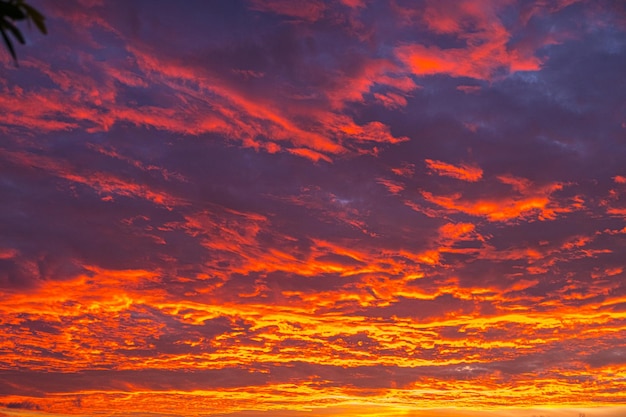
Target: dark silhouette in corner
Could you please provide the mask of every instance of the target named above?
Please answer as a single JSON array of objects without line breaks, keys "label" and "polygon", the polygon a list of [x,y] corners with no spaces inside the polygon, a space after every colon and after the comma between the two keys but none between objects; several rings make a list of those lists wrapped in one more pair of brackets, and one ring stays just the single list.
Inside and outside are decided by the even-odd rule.
[{"label": "dark silhouette in corner", "polygon": [[13,44],[12,39],[17,40],[20,44],[24,44],[25,40],[20,30],[16,25],[17,22],[26,20],[29,24],[32,22],[42,34],[47,34],[47,29],[45,25],[45,17],[39,11],[28,4],[23,0],[0,0],[0,31],[6,47],[13,59],[16,65],[18,64],[17,57]]}]

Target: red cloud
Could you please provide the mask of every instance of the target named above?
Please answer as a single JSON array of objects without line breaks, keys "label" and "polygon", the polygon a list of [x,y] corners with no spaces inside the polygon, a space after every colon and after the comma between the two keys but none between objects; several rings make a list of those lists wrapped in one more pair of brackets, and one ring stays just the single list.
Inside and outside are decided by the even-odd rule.
[{"label": "red cloud", "polygon": [[457,166],[440,161],[427,159],[425,161],[429,169],[439,175],[446,176],[470,182],[475,182],[481,179],[483,172],[481,168],[464,164]]},{"label": "red cloud", "polygon": [[422,196],[428,201],[448,210],[465,213],[470,215],[484,217],[491,221],[505,221],[518,218],[524,218],[535,215],[541,220],[554,220],[559,213],[565,213],[580,209],[582,203],[575,199],[566,203],[562,203],[553,198],[553,193],[563,188],[563,183],[551,183],[540,186],[534,184],[527,179],[510,176],[499,176],[498,180],[503,183],[511,185],[515,193],[502,197],[481,198],[463,197],[461,193],[456,193],[449,195],[436,195],[422,190]]},{"label": "red cloud", "polygon": [[388,179],[382,178],[378,178],[377,182],[383,185],[393,194],[398,194],[406,188],[401,184]]},{"label": "red cloud", "polygon": [[165,191],[153,188],[145,184],[110,173],[77,169],[70,164],[52,158],[21,152],[13,152],[0,149],[0,155],[13,162],[20,165],[45,170],[50,175],[65,179],[70,182],[86,185],[101,195],[103,200],[111,200],[115,196],[134,197],[143,199],[167,208],[186,204],[183,200]]},{"label": "red cloud", "polygon": [[455,3],[455,7],[449,7],[445,2],[427,1],[423,12],[415,15],[434,33],[456,36],[465,43],[464,47],[443,48],[438,46],[427,46],[420,44],[405,44],[396,49],[397,56],[410,70],[413,74],[421,76],[443,73],[456,77],[468,77],[485,80],[492,80],[504,71],[505,74],[520,71],[534,71],[540,69],[541,62],[531,51],[509,48],[511,34],[503,24],[498,14],[499,10],[510,2],[505,1],[497,2],[464,0]]}]

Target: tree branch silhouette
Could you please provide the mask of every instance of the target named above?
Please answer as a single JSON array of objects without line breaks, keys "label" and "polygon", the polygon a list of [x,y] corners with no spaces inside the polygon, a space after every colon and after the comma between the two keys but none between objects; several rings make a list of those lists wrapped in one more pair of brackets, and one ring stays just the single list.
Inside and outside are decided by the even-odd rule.
[{"label": "tree branch silhouette", "polygon": [[0,31],[6,47],[17,66],[18,62],[12,39],[16,40],[21,44],[25,44],[25,40],[23,35],[16,23],[24,20],[29,24],[32,22],[42,34],[47,34],[47,29],[45,23],[45,17],[36,9],[28,4],[23,0],[0,0]]}]

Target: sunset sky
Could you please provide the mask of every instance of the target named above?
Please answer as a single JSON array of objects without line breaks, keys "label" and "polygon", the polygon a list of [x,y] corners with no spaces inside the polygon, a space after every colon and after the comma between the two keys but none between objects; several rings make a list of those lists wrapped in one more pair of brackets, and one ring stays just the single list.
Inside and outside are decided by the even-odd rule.
[{"label": "sunset sky", "polygon": [[626,417],[626,2],[615,0],[132,0],[31,0],[47,18],[48,36],[22,24],[26,45],[16,45],[19,66],[0,48],[0,416],[338,417]]}]

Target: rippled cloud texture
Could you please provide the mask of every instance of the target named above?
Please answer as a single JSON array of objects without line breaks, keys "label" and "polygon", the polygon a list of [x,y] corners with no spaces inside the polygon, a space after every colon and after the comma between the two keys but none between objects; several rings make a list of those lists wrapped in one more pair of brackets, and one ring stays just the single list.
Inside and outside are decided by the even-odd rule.
[{"label": "rippled cloud texture", "polygon": [[25,29],[29,44],[18,47],[19,69],[3,51],[0,60],[0,416],[68,415],[269,416],[488,416],[614,417],[626,414],[626,302],[626,7],[623,2],[595,0],[410,0],[33,1],[48,17],[49,36]]}]

